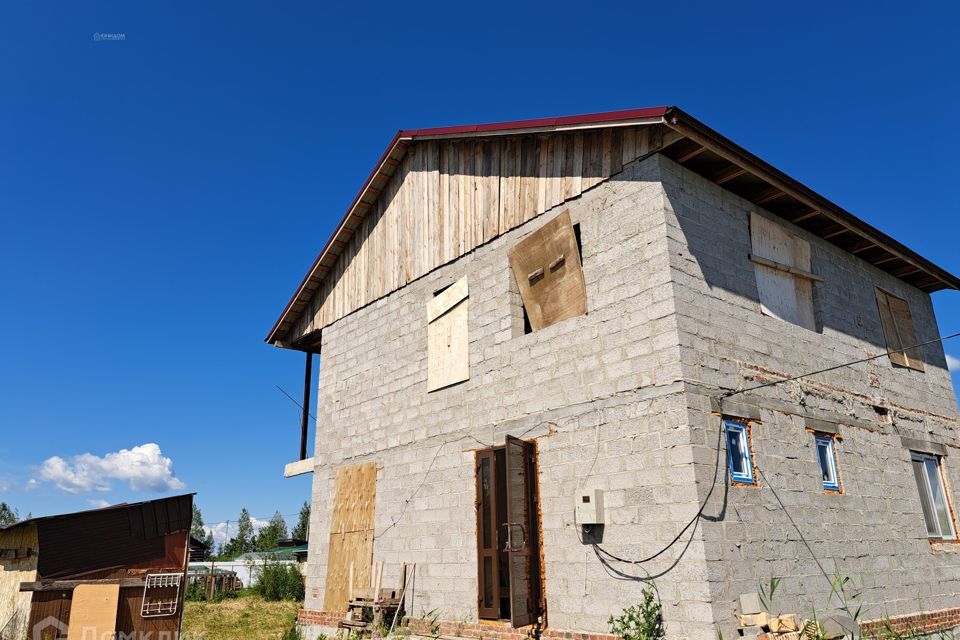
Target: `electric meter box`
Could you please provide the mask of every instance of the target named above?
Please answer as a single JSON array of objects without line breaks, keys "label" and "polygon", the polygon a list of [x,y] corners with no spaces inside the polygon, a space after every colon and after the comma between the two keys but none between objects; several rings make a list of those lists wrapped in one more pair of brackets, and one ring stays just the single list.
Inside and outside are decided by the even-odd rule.
[{"label": "electric meter box", "polygon": [[604,510],[603,489],[583,490],[577,497],[576,502],[576,508],[577,522],[581,525],[600,525],[604,524]]}]

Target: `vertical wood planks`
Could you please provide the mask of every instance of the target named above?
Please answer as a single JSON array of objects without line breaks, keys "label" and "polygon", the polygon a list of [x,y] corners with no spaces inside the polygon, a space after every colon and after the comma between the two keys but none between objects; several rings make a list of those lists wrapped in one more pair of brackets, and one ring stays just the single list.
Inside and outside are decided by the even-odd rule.
[{"label": "vertical wood planks", "polygon": [[412,143],[398,163],[392,177],[376,183],[381,192],[359,219],[349,221],[357,227],[351,239],[339,249],[339,256],[331,266],[292,335],[327,326],[347,314],[398,289],[413,280],[586,191],[622,170],[625,165],[657,150],[664,139],[659,126],[593,128],[570,132]]},{"label": "vertical wood planks", "polygon": [[500,140],[486,143],[483,177],[484,206],[482,213],[484,219],[483,242],[488,242],[500,234],[499,215],[500,203],[499,177],[501,172],[500,161]]},{"label": "vertical wood planks", "polygon": [[439,146],[436,141],[425,142],[426,161],[424,166],[425,176],[425,191],[421,206],[422,214],[432,221],[428,240],[429,262],[426,266],[427,271],[445,263],[444,255],[445,222],[439,207],[440,195],[439,189],[440,183]]},{"label": "vertical wood planks", "polygon": [[519,165],[520,151],[519,142],[514,138],[506,138],[500,142],[500,165],[498,215],[498,224],[499,232],[502,233],[516,226],[516,213],[518,208],[519,186]]},{"label": "vertical wood planks", "polygon": [[519,209],[520,215],[517,223],[522,223],[535,217],[537,208],[539,168],[539,144],[535,137],[523,137],[521,141],[521,166],[520,170],[521,180],[521,191]]}]

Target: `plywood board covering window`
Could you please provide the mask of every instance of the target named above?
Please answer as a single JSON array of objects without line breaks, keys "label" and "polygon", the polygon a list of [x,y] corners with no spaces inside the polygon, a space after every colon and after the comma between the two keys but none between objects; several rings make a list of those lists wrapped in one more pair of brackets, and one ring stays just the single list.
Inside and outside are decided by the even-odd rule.
[{"label": "plywood board covering window", "polygon": [[68,640],[85,640],[89,638],[112,638],[116,630],[120,584],[81,584],[74,588],[68,626]]},{"label": "plywood board covering window", "polygon": [[436,295],[427,304],[428,342],[428,374],[427,379],[428,391],[433,391],[469,379],[469,340],[468,327],[469,303],[467,278],[464,277]]},{"label": "plywood board covering window", "polygon": [[783,225],[768,219],[756,213],[751,213],[750,222],[752,251],[751,258],[754,264],[758,292],[763,313],[812,330],[816,330],[813,297],[813,281],[823,280],[811,272],[811,252],[809,243],[786,229]]},{"label": "plywood board covering window", "polygon": [[[337,469],[328,552],[328,560],[324,599],[324,611],[345,612],[349,595],[352,591],[369,587],[373,552],[375,494],[376,490],[376,467],[374,462]],[[353,580],[352,586],[350,582],[351,575]]]},{"label": "plywood board covering window", "polygon": [[919,348],[915,347],[918,343],[911,312],[908,303],[904,300],[877,287],[876,297],[887,348],[890,360],[895,364],[920,371],[924,370]]},{"label": "plywood board covering window", "polygon": [[508,258],[533,330],[537,331],[569,318],[585,314],[587,310],[585,283],[576,236],[568,210],[563,212],[518,243],[509,251]]}]

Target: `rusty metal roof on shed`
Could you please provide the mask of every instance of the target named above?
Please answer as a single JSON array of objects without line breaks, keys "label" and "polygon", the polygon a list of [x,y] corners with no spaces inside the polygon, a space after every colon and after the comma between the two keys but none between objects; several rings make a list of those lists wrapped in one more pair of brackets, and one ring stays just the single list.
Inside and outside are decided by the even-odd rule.
[{"label": "rusty metal roof on shed", "polygon": [[0,530],[6,530],[13,529],[28,524],[34,524],[54,520],[71,518],[84,515],[95,514],[123,509],[132,509],[166,501],[179,501],[188,497],[192,498],[197,493],[189,493],[133,503],[120,503],[99,508],[67,513],[33,517],[16,522],[8,525],[0,526]]},{"label": "rusty metal roof on shed", "polygon": [[960,279],[703,124],[677,107],[653,107],[561,117],[397,131],[341,220],[265,339],[269,343],[278,344],[303,310],[361,222],[367,209],[376,201],[381,190],[374,185],[376,178],[390,178],[411,143],[420,140],[451,139],[564,131],[594,127],[661,123],[679,132],[684,137],[660,152],[671,159],[753,203],[857,256],[925,292],[960,288]]}]

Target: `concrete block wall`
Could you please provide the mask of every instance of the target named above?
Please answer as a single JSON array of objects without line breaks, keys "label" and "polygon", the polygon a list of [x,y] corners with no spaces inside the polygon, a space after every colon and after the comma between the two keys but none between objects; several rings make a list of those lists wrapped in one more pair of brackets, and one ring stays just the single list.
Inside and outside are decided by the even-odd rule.
[{"label": "concrete block wall", "polygon": [[[875,284],[909,300],[920,341],[938,336],[930,297],[797,228],[812,243],[813,269],[827,279],[815,292],[819,331],[810,331],[761,314],[750,254],[748,219],[752,205],[659,155],[628,167],[621,175],[324,329],[306,608],[321,610],[333,479],[337,467],[369,461],[378,463],[375,558],[386,563],[385,585],[394,582],[399,562],[418,563],[413,615],[436,609],[445,621],[477,620],[474,450],[502,443],[506,434],[537,440],[548,624],[553,629],[604,633],[608,616],[639,600],[642,584],[612,577],[580,540],[573,519],[573,498],[580,488],[599,487],[607,492],[603,547],[625,558],[645,557],[669,542],[694,514],[712,485],[719,427],[714,401],[723,390],[738,389],[883,352],[884,342],[874,296]],[[849,574],[862,589],[870,617],[952,607],[960,598],[960,545],[927,543],[903,436],[946,444],[949,485],[960,486],[956,404],[940,345],[924,348],[925,372],[896,368],[885,359],[735,397],[758,418],[752,429],[755,461],[765,475],[756,488],[727,487],[725,447],[721,441],[721,474],[702,519],[688,540],[643,568],[658,578],[669,638],[713,639],[717,626],[731,635],[736,597],[774,575],[784,576],[779,605],[802,615],[829,610],[829,583],[821,572]],[[565,207],[581,228],[589,314],[525,336],[520,298],[505,255],[509,247]],[[436,291],[467,274],[470,292],[470,381],[427,394],[425,303]],[[811,418],[839,423],[842,495],[826,495],[819,486],[812,435],[804,429]]]},{"label": "concrete block wall", "polygon": [[[940,344],[924,347],[925,372],[895,367],[887,358],[729,398],[726,405],[743,404],[760,419],[752,427],[753,456],[762,474],[756,487],[729,487],[724,476],[709,503],[702,531],[715,616],[724,633],[733,633],[736,598],[772,576],[785,576],[779,598],[783,610],[805,615],[831,611],[830,583],[822,573],[847,575],[862,589],[867,619],[955,607],[960,599],[960,544],[928,543],[908,450],[901,445],[901,436],[947,444],[944,462],[953,505],[957,506],[960,466],[956,401]],[[750,254],[749,212],[756,207],[661,156],[671,262],[692,444],[700,494],[704,497],[713,478],[719,419],[715,412],[717,396],[724,390],[744,388],[854,360],[886,351],[873,289],[878,285],[909,301],[919,341],[934,339],[938,331],[929,296],[798,228],[791,229],[811,242],[813,270],[827,280],[814,288],[819,331],[813,331],[761,314]],[[820,486],[813,436],[805,430],[812,418],[840,424],[839,467],[844,490],[842,495],[825,494]]]},{"label": "concrete block wall", "polygon": [[[640,600],[641,583],[611,578],[579,538],[573,522],[574,497],[579,485],[607,489],[604,545],[623,556],[636,557],[656,551],[690,519],[698,506],[689,438],[671,280],[659,160],[651,158],[630,166],[619,176],[341,320],[323,331],[307,609],[322,609],[330,501],[336,467],[373,460],[378,464],[375,559],[386,562],[385,584],[393,583],[399,563],[418,563],[412,614],[438,609],[443,619],[470,621],[477,619],[477,583],[474,449],[502,443],[507,433],[538,441],[548,624],[553,628],[607,632],[607,617]],[[507,249],[565,207],[581,230],[589,314],[524,336],[518,292],[507,262]],[[426,393],[426,303],[435,291],[467,274],[469,287],[470,381],[432,393]],[[714,637],[701,541],[694,539],[682,563],[659,581],[671,637]],[[649,571],[666,569],[674,560],[666,556]]]},{"label": "concrete block wall", "polygon": [[[782,220],[660,155],[665,190],[671,265],[682,345],[685,380],[716,386],[736,387],[749,384],[758,367],[791,374],[819,369],[884,352],[886,348],[875,297],[875,285],[908,300],[920,343],[938,338],[939,334],[930,296],[794,225],[784,222],[790,230],[810,242],[812,269],[826,281],[815,285],[815,310],[820,330],[814,331],[761,314],[753,266],[747,256],[752,253],[748,217],[751,210]],[[924,410],[956,419],[957,406],[942,347],[937,342],[921,348],[926,372],[892,366],[887,358],[818,376],[818,381],[865,394],[878,401]]]}]

